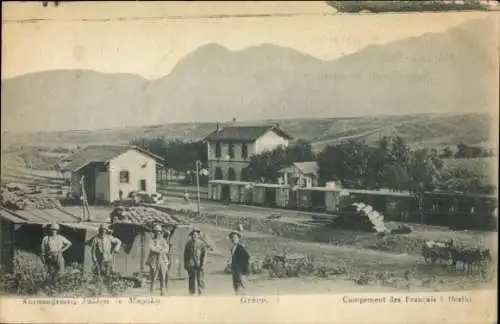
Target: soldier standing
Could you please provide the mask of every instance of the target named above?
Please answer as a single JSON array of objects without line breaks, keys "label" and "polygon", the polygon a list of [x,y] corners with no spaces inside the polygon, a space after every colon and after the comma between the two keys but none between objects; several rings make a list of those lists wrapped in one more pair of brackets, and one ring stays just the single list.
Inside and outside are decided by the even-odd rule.
[{"label": "soldier standing", "polygon": [[185,190],[184,195],[184,202],[185,200],[186,204],[190,204],[190,197],[188,192],[186,191],[188,190]]},{"label": "soldier standing", "polygon": [[184,265],[185,269],[188,273],[189,281],[189,293],[192,295],[196,294],[201,295],[205,287],[204,283],[203,276],[204,265],[206,261],[206,252],[205,243],[199,239],[200,229],[193,229],[190,234],[191,239],[187,243],[185,247],[184,254]]},{"label": "soldier standing", "polygon": [[231,249],[231,270],[232,274],[233,288],[237,295],[242,289],[243,291],[246,287],[246,278],[249,274],[249,262],[250,256],[246,249],[240,244],[241,233],[237,231],[232,231],[229,235],[233,245]]},{"label": "soldier standing", "polygon": [[58,234],[60,228],[58,224],[54,223],[48,226],[49,234],[42,239],[41,252],[41,256],[44,263],[51,277],[52,282],[54,283],[61,272],[64,272],[65,260],[64,262],[63,252],[64,252],[71,247],[72,243],[67,239],[63,236]]},{"label": "soldier standing", "polygon": [[103,278],[108,284],[111,275],[113,271],[113,259],[114,255],[118,252],[121,246],[121,241],[117,238],[111,235],[112,231],[108,227],[107,225],[101,224],[98,231],[98,235],[92,240],[91,247],[92,260],[94,264],[96,273],[100,282]]},{"label": "soldier standing", "polygon": [[[150,249],[149,256],[146,263],[150,268],[150,290],[151,294],[153,294],[155,281],[159,276],[160,286],[160,292],[161,296],[164,296],[167,289],[168,279],[169,258],[168,255],[170,248],[168,241],[163,236],[164,231],[160,225],[155,225],[153,229],[153,237],[150,244]],[[169,235],[168,230],[165,234]]]}]

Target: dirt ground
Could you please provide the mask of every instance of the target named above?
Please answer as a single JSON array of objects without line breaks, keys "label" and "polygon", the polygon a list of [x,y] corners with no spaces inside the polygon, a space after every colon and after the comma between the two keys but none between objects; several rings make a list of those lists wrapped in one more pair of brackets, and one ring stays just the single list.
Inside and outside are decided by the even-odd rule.
[{"label": "dirt ground", "polygon": [[[330,264],[346,267],[348,273],[340,275],[334,275],[324,278],[310,276],[284,279],[273,279],[264,274],[250,276],[246,291],[246,295],[261,295],[274,296],[290,294],[371,293],[379,293],[395,291],[422,292],[430,292],[464,290],[493,287],[491,283],[480,281],[477,277],[465,275],[461,273],[451,271],[444,265],[430,265],[424,264],[420,257],[415,255],[405,255],[369,250],[362,250],[351,247],[342,247],[323,244],[298,242],[293,240],[258,233],[246,232],[242,242],[254,259],[268,254],[297,253],[306,255],[312,259],[315,264]],[[222,272],[229,257],[230,242],[227,236],[230,230],[204,224],[199,224],[200,229],[205,232],[215,241],[220,254],[210,254],[208,260],[205,271],[206,295],[224,295],[233,294],[231,276]],[[187,286],[187,280],[171,280],[169,284],[168,295],[183,296],[188,295]],[[368,273],[375,277],[380,273],[379,279],[362,285],[355,281]],[[133,290],[128,294],[136,296],[150,295],[148,287]],[[409,269],[413,269],[407,280],[405,274]],[[152,295],[159,295],[159,291],[155,291]],[[158,283],[156,289],[160,288]]]}]

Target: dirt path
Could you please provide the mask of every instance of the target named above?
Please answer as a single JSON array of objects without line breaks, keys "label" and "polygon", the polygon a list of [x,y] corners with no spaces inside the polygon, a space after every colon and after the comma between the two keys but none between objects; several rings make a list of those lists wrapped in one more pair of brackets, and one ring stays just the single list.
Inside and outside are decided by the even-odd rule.
[{"label": "dirt path", "polygon": [[[314,294],[349,293],[365,293],[376,292],[380,293],[393,291],[397,291],[396,288],[377,286],[360,286],[348,281],[341,279],[299,278],[279,279],[262,280],[254,277],[250,277],[246,291],[247,295],[256,296],[268,296],[268,298],[277,298],[281,295]],[[205,276],[206,289],[204,295],[215,296],[232,295],[234,294],[230,275],[215,274]],[[168,295],[175,296],[188,296],[188,284],[187,280],[172,280],[169,282]],[[127,293],[127,295],[134,296],[145,296],[150,295],[149,286],[144,288],[134,289]],[[159,296],[159,291],[155,291],[153,295]],[[160,288],[158,283],[155,290]]]}]

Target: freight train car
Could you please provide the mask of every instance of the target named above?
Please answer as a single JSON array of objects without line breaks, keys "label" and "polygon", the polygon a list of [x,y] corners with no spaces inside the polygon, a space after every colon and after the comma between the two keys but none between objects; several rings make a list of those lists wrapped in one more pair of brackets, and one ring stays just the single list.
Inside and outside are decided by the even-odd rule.
[{"label": "freight train car", "polygon": [[209,183],[208,188],[208,198],[211,200],[220,201],[221,199],[221,190],[222,184],[218,183]]},{"label": "freight train car", "polygon": [[[209,182],[209,198],[213,200],[220,201],[229,201],[233,203],[248,203],[249,199],[249,196],[247,192],[250,184],[249,182],[236,181],[218,180],[214,180]],[[243,191],[245,194],[241,195]]]},{"label": "freight train car", "polygon": [[[409,192],[385,191],[322,187],[312,187],[308,188],[292,187],[284,185],[220,180],[214,180],[209,183],[209,197],[213,200],[224,201],[229,199],[232,201],[252,205],[330,213],[341,213],[343,209],[356,202],[371,205],[374,209],[383,214],[386,220],[410,222],[422,222],[414,194]],[[461,228],[494,229],[497,223],[498,201],[497,197],[489,195],[480,195],[434,192],[425,192],[423,199],[424,223]]]},{"label": "freight train car", "polygon": [[289,186],[282,186],[279,188],[277,188],[276,203],[278,208],[287,208],[289,205],[290,194],[290,190]]},{"label": "freight train car", "polygon": [[302,207],[307,210],[315,212],[327,212],[326,203],[327,198],[327,193],[330,192],[329,188],[315,187],[308,187],[304,188],[299,188],[300,192],[304,194],[300,196],[303,203]]},{"label": "freight train car", "polygon": [[498,204],[497,198],[491,195],[471,194],[464,194],[436,192],[426,193],[424,197],[424,212],[426,216],[426,223],[437,225],[443,225],[452,226],[458,229],[476,228],[478,229],[495,228],[497,220],[494,214]]},{"label": "freight train car", "polygon": [[245,185],[240,186],[240,203],[250,205],[252,202],[252,197],[251,193],[252,193],[251,187],[249,184],[245,184]]},{"label": "freight train car", "polygon": [[260,206],[264,206],[266,202],[265,189],[265,187],[261,186],[254,185],[252,188],[252,204],[255,205]]},{"label": "freight train car", "polygon": [[253,194],[257,194],[253,198],[255,203],[262,206],[273,207],[279,207],[283,205],[286,201],[286,195],[284,196],[282,192],[284,190],[288,190],[289,187],[285,185],[275,184],[259,183],[253,184]]}]

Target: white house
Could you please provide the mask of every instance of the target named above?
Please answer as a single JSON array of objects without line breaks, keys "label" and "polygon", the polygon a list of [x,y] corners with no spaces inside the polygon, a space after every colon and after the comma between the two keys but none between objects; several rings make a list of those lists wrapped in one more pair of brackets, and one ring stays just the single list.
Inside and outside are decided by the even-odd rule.
[{"label": "white house", "polygon": [[72,156],[71,161],[64,169],[71,172],[71,179],[70,186],[71,194],[78,197],[82,196],[82,175],[85,191],[89,204],[100,202],[110,202],[119,200],[120,196],[120,192],[125,199],[131,191],[143,191],[148,193],[152,193],[156,192],[156,183],[157,173],[161,168],[165,161],[160,157],[140,148],[131,146],[90,146],[85,148]]},{"label": "white house", "polygon": [[267,150],[271,150],[279,146],[287,147],[292,137],[279,128],[279,125],[272,126],[228,126],[222,128],[218,126],[214,132],[205,137],[208,153],[208,166],[211,180],[232,180],[245,181],[247,178],[243,170],[248,166],[251,156],[262,153]]},{"label": "white house", "polygon": [[318,164],[314,161],[308,161],[306,162],[295,162],[290,166],[279,171],[281,178],[280,180],[282,184],[303,187],[313,187],[317,186],[318,182]]}]

